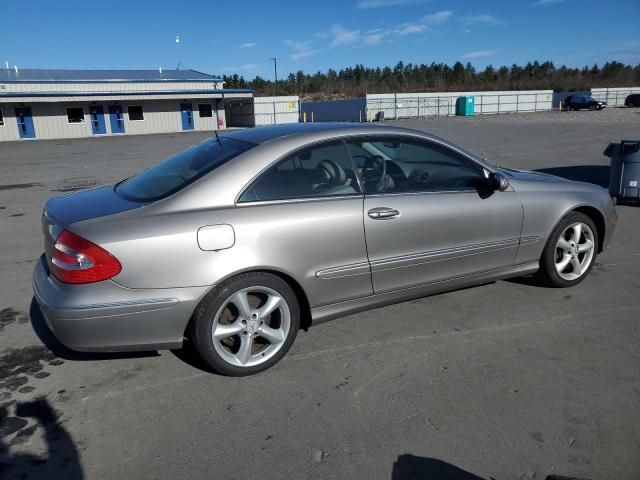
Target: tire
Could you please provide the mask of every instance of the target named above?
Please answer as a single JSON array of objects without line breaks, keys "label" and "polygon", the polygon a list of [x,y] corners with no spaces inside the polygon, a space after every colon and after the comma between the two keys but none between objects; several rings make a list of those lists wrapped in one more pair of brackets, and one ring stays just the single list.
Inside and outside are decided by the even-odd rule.
[{"label": "tire", "polygon": [[[593,221],[586,215],[579,212],[572,212],[564,217],[556,226],[552,232],[543,251],[540,261],[540,269],[539,276],[546,285],[557,288],[564,288],[576,285],[587,277],[596,260],[598,245],[598,231]],[[577,243],[574,236],[577,231],[573,226],[581,225],[580,229],[581,233]],[[581,265],[576,272],[576,260]],[[565,241],[561,243],[565,246],[560,246],[561,235]],[[587,249],[590,242],[591,248]]]},{"label": "tire", "polygon": [[211,369],[220,374],[228,376],[247,376],[266,370],[278,362],[287,352],[295,340],[300,324],[300,309],[295,293],[285,281],[275,275],[259,272],[238,275],[223,282],[208,294],[195,311],[191,326],[193,344],[198,354]]}]

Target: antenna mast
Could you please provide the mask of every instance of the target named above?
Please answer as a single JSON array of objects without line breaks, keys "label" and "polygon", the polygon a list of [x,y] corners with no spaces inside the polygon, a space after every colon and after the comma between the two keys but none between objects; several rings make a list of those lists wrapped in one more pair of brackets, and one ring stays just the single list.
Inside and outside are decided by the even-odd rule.
[{"label": "antenna mast", "polygon": [[181,60],[181,51],[180,40],[180,36],[176,36],[175,40],[177,47],[178,55],[178,59],[177,70],[180,70],[181,67],[184,68],[184,65]]}]

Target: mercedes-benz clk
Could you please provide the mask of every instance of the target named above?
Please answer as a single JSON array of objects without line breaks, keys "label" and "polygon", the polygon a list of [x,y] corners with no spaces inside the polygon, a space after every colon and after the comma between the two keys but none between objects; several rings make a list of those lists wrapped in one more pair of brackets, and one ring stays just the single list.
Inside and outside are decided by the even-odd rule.
[{"label": "mercedes-benz clk", "polygon": [[535,273],[552,287],[569,287],[585,279],[597,256],[609,243],[617,218],[610,196],[601,187],[537,173],[501,169],[441,139],[421,132],[394,127],[339,124],[295,124],[236,131],[204,141],[121,182],[52,198],[46,202],[42,218],[45,252],[35,269],[33,284],[36,298],[51,329],[64,345],[79,351],[109,351],[175,349],[188,339],[211,369],[226,375],[247,375],[267,369],[283,357],[293,343],[299,329],[351,313],[461,287]]}]

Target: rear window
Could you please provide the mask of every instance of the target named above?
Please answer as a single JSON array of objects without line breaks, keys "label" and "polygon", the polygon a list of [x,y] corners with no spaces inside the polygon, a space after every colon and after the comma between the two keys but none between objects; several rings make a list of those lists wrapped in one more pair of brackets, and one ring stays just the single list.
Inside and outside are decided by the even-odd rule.
[{"label": "rear window", "polygon": [[175,155],[163,161],[116,185],[115,190],[117,194],[129,200],[144,202],[154,201],[171,195],[218,167],[255,146],[254,144],[221,136],[219,140],[214,139],[208,140]]}]

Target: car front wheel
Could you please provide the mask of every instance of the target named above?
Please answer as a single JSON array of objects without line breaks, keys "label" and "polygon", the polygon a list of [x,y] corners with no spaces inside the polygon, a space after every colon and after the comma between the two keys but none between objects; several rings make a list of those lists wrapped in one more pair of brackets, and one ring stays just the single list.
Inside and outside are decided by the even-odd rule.
[{"label": "car front wheel", "polygon": [[294,292],[284,280],[272,274],[258,272],[238,275],[224,282],[210,292],[195,312],[192,325],[193,344],[199,355],[212,369],[221,374],[231,376],[244,376],[254,374],[267,369],[279,361],[287,352],[295,340],[300,323],[300,315],[299,306]]},{"label": "car front wheel", "polygon": [[596,259],[598,242],[597,229],[593,221],[586,215],[575,211],[562,219],[551,234],[543,252],[540,263],[541,267],[541,275],[546,284],[553,287],[569,287],[580,283],[589,273]]}]

